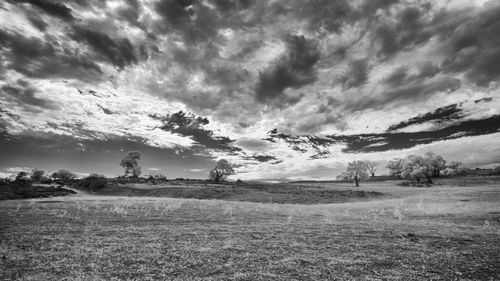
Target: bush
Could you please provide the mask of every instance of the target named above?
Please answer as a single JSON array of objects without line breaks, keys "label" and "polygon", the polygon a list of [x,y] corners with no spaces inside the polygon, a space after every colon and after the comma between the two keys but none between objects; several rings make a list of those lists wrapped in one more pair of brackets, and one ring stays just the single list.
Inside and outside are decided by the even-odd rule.
[{"label": "bush", "polygon": [[107,183],[107,179],[104,176],[96,174],[91,174],[91,175],[81,180],[76,186],[76,188],[91,191],[97,191],[106,187]]},{"label": "bush", "polygon": [[495,166],[492,170],[492,174],[495,175],[500,175],[500,164],[499,166]]},{"label": "bush", "polygon": [[40,181],[41,184],[52,184],[52,179],[47,177],[42,177]]},{"label": "bush", "polygon": [[72,180],[77,178],[77,176],[73,173],[67,170],[63,169],[53,173],[51,176],[53,178],[59,180]]},{"label": "bush", "polygon": [[426,183],[421,183],[409,181],[404,181],[398,184],[397,185],[397,186],[406,187],[428,187],[432,186],[432,184]]}]

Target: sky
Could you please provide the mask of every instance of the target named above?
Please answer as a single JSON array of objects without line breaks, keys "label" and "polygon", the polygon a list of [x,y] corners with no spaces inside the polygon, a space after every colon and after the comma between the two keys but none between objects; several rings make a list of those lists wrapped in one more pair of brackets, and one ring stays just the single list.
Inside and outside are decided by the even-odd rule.
[{"label": "sky", "polygon": [[68,169],[82,176],[93,172],[113,177],[124,172],[119,161],[130,151],[140,151],[143,175],[163,174],[170,178],[206,178],[219,159],[227,159],[237,172],[230,179],[265,180],[333,179],[345,169],[348,161],[369,160],[378,162],[378,174],[386,173],[385,164],[393,158],[433,151],[452,161],[461,161],[465,167],[489,167],[500,164],[500,1],[458,0],[310,0],[157,0],[153,1],[125,0],[102,1],[8,0],[0,3],[0,176],[34,168],[49,171]]}]

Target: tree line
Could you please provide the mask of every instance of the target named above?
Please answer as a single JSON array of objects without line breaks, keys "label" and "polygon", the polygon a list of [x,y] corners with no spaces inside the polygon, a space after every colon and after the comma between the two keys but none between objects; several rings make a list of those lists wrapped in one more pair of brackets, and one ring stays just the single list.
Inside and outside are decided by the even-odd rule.
[{"label": "tree line", "polygon": [[[120,161],[120,166],[124,168],[124,176],[129,177],[138,178],[141,174],[141,168],[138,161],[141,159],[141,154],[136,151],[131,151]],[[215,167],[209,172],[209,178],[217,184],[228,176],[236,173],[228,161],[224,159],[220,159],[217,163]],[[157,177],[157,179],[165,177],[162,176]],[[155,179],[155,177],[152,178]]]},{"label": "tree line", "polygon": [[[426,183],[431,184],[433,183],[432,179],[442,176],[460,175],[464,175],[466,171],[461,162],[454,161],[448,162],[442,156],[432,152],[428,152],[423,155],[410,155],[405,158],[395,158],[389,161],[385,166],[389,171],[389,175],[406,179],[420,183],[424,178]],[[379,163],[375,161],[361,160],[356,160],[347,164],[347,169],[335,178],[339,181],[353,181],[358,188],[361,181],[374,177],[378,167]],[[28,181],[44,183],[49,183],[54,180],[59,180],[63,181],[76,179],[77,175],[65,169],[61,169],[51,174],[45,174],[44,171],[35,169],[30,172],[24,171],[19,172],[15,177],[15,181]],[[124,175],[119,177],[130,178],[139,178],[141,174],[141,167],[138,165],[142,155],[137,151],[129,151],[121,160],[119,164],[124,170]],[[218,184],[228,176],[235,174],[233,167],[227,160],[222,159],[217,162],[215,167],[208,172],[209,179]],[[85,179],[105,179],[104,175],[92,174]],[[492,169],[492,174],[500,174],[500,165]],[[154,180],[165,180],[165,176],[149,176]]]},{"label": "tree line", "polygon": [[[447,162],[442,156],[432,152],[428,152],[423,155],[410,155],[405,158],[395,158],[389,161],[386,166],[389,171],[390,175],[400,178],[405,178],[420,183],[422,179],[426,179],[426,183],[433,184],[432,178],[443,176],[460,175],[464,174],[466,169],[463,167],[461,162],[453,161],[447,164]],[[348,163],[346,171],[337,176],[337,180],[344,181],[353,181],[358,188],[359,182],[370,177],[374,177],[377,166],[377,161],[358,160]],[[495,168],[500,171],[500,166]]]}]

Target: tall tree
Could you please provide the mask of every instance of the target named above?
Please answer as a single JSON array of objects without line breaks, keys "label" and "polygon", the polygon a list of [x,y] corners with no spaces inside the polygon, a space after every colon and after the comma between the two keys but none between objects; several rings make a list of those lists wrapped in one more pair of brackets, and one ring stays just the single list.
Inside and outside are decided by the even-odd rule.
[{"label": "tall tree", "polygon": [[425,153],[424,157],[425,159],[432,168],[433,177],[439,177],[441,171],[447,168],[446,163],[447,162],[442,156],[430,151],[426,153]]},{"label": "tall tree", "polygon": [[368,171],[367,173],[368,168],[366,163],[363,161],[358,161],[360,160],[348,163],[347,170],[348,176],[349,174],[350,179],[354,180],[356,187],[359,187],[359,182],[363,179],[367,178],[368,176]]},{"label": "tall tree", "polygon": [[389,169],[389,173],[392,175],[399,177],[401,177],[401,174],[403,170],[404,159],[400,158],[394,158],[394,159],[389,161],[386,167]]},{"label": "tall tree", "polygon": [[215,168],[210,171],[209,175],[212,180],[216,183],[218,183],[223,179],[229,175],[231,175],[235,173],[233,169],[227,160],[223,159],[222,159],[220,160],[219,160]]},{"label": "tall tree", "polygon": [[138,177],[141,173],[141,168],[138,163],[139,162],[137,161],[141,159],[141,155],[139,152],[135,151],[131,151],[121,160],[120,164],[124,169],[125,176],[132,175],[132,177]]},{"label": "tall tree", "polygon": [[401,174],[402,177],[410,178],[414,178],[419,183],[421,178],[426,178],[428,183],[433,183],[432,178],[434,174],[434,167],[430,158],[416,155],[410,155],[404,160],[403,171]]}]

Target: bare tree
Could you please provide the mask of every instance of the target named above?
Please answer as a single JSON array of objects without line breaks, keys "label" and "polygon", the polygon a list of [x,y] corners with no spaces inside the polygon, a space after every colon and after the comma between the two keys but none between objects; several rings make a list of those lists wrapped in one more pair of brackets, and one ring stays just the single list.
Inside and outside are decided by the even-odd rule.
[{"label": "bare tree", "polygon": [[377,165],[378,165],[376,161],[371,161],[368,160],[364,161],[366,164],[368,170],[372,178],[373,177],[375,176],[375,173],[377,169]]},{"label": "bare tree", "polygon": [[121,160],[120,165],[124,168],[125,176],[127,176],[130,174],[134,177],[138,177],[141,173],[141,168],[138,164],[138,160],[140,160],[141,156],[140,152],[135,151],[131,151]]},{"label": "bare tree", "polygon": [[233,169],[227,160],[223,159],[220,159],[215,168],[211,170],[209,174],[210,178],[211,179],[216,183],[218,183],[227,176],[235,173]]},{"label": "bare tree", "polygon": [[360,160],[348,163],[347,171],[346,171],[348,174],[350,179],[354,180],[356,187],[359,187],[359,182],[363,179],[367,178],[368,176],[366,163],[363,161],[358,161]]}]

